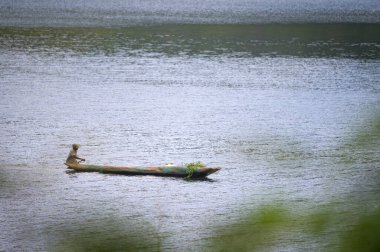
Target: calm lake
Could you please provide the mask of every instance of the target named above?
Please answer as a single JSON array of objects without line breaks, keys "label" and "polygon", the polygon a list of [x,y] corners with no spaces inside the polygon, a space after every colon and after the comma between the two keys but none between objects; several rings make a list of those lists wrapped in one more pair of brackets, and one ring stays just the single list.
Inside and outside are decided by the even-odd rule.
[{"label": "calm lake", "polygon": [[[23,16],[9,3],[15,18],[10,24],[3,20],[0,30],[0,137],[0,251],[47,251],[60,239],[59,234],[68,228],[78,229],[90,222],[107,231],[108,226],[102,226],[103,221],[111,219],[122,225],[141,225],[147,237],[160,240],[162,251],[198,251],[206,246],[217,227],[233,221],[243,212],[250,211],[265,203],[283,203],[295,211],[303,211],[333,202],[349,205],[356,211],[378,206],[378,202],[362,196],[374,193],[380,158],[377,146],[373,146],[358,154],[346,147],[359,132],[370,130],[374,116],[380,111],[380,23],[262,24],[182,23],[141,24],[123,27],[119,18],[107,27],[74,25],[62,19],[52,28],[43,17],[36,15],[37,25]],[[147,176],[127,176],[92,173],[70,173],[63,164],[73,142],[82,145],[77,154],[91,164],[140,165],[183,164],[198,161],[223,169],[206,180],[195,181]],[[307,240],[284,244],[290,251],[302,251],[310,246]],[[354,162],[344,162],[348,155]],[[253,13],[247,11],[244,21]]]}]

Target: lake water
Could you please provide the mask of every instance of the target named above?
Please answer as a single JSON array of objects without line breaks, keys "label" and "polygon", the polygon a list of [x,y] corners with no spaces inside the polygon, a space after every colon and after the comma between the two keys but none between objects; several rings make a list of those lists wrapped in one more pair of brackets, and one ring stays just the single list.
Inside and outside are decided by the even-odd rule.
[{"label": "lake water", "polygon": [[0,4],[0,23],[4,25],[19,26],[107,26],[128,26],[132,24],[178,23],[205,24],[227,24],[236,23],[240,24],[265,23],[322,22],[379,23],[380,7],[377,0],[342,0],[338,1],[324,0],[315,0],[311,1],[301,0],[237,0],[233,1],[225,0],[175,0],[110,0],[106,2],[101,0],[79,0],[75,1],[39,0],[32,1],[24,0],[3,0]]},{"label": "lake water", "polygon": [[[104,230],[113,229],[100,223],[110,218],[122,225],[137,223],[147,230],[145,235],[159,239],[163,251],[196,251],[205,246],[216,228],[234,220],[243,212],[252,210],[265,203],[285,203],[294,211],[304,211],[333,201],[346,204],[351,198],[354,211],[377,206],[377,202],[362,196],[376,192],[375,180],[380,159],[376,145],[366,149],[364,154],[350,151],[348,144],[359,132],[370,130],[373,118],[380,108],[380,49],[379,24],[186,24],[164,24],[146,25],[145,21],[136,26],[90,27],[65,23],[66,27],[39,27],[40,18],[34,23],[16,14],[18,27],[9,27],[4,19],[0,31],[0,193],[0,251],[46,251],[60,238],[56,236],[69,226],[74,230],[94,221]],[[73,142],[81,144],[78,154],[92,164],[135,165],[158,165],[170,162],[177,164],[201,161],[210,166],[222,167],[221,171],[210,176],[209,180],[196,181],[146,176],[126,176],[91,173],[69,173],[63,164]],[[291,250],[302,250],[309,247],[307,240],[283,245]],[[355,162],[345,163],[348,154]],[[5,8],[18,9],[10,3]]]}]

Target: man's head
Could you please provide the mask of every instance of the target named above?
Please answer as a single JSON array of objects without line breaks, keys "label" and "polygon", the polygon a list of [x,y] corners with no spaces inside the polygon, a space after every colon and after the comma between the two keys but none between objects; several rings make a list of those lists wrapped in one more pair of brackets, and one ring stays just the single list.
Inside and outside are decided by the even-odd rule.
[{"label": "man's head", "polygon": [[78,150],[79,149],[79,145],[77,144],[73,144],[72,147],[74,150]]}]

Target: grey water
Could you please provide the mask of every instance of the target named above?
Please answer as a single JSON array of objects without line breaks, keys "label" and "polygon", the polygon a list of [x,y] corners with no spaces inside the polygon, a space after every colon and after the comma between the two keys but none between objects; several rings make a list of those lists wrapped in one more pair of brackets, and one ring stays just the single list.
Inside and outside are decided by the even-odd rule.
[{"label": "grey water", "polygon": [[170,23],[207,23],[212,24],[251,23],[320,22],[378,23],[380,15],[380,7],[377,0],[341,0],[337,1],[323,0],[306,1],[302,0],[238,0],[234,1],[222,0],[195,0],[191,1],[183,0],[113,0],[105,1],[97,0],[59,1],[39,0],[35,1],[21,0],[3,0],[0,4],[0,24],[14,26],[47,26],[123,26],[135,24]]},{"label": "grey water", "polygon": [[[169,1],[112,1],[106,5],[99,1],[1,1],[0,16],[0,251],[46,251],[52,248],[67,227],[79,231],[85,224],[111,219],[123,225],[139,224],[149,237],[161,240],[161,251],[198,251],[206,246],[219,226],[233,222],[244,212],[253,210],[263,204],[278,203],[286,204],[295,211],[302,211],[333,202],[351,205],[355,211],[376,207],[379,203],[364,195],[375,193],[380,158],[376,145],[358,153],[349,149],[350,141],[361,132],[370,131],[373,119],[380,108],[380,66],[379,7],[375,1],[342,1],[338,3],[320,0],[309,5],[301,1],[283,1],[273,10],[269,1],[198,1],[173,3]],[[126,176],[91,173],[70,173],[63,164],[73,142],[81,145],[78,154],[91,164],[140,165],[182,164],[198,161],[223,170],[201,181],[145,176]],[[292,251],[299,251],[311,247],[307,240],[282,245]],[[345,163],[347,156],[355,162]],[[106,231],[113,228],[100,226]]]}]

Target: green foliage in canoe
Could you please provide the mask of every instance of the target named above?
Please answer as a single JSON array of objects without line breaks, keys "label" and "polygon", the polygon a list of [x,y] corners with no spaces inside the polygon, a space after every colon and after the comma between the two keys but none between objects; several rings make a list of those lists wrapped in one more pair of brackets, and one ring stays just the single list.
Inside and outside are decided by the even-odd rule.
[{"label": "green foliage in canoe", "polygon": [[187,174],[188,174],[187,178],[191,178],[195,170],[206,167],[206,165],[202,163],[199,160],[198,162],[188,163],[190,164],[185,164],[185,166],[187,170]]}]

